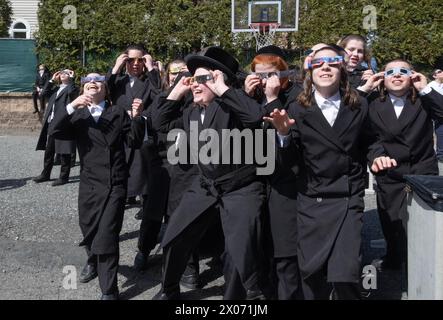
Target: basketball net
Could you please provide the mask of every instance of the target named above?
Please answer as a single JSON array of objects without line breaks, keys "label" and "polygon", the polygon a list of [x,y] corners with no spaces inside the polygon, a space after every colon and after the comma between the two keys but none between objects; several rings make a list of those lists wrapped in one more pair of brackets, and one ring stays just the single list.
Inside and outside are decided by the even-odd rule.
[{"label": "basketball net", "polygon": [[261,22],[263,23],[251,23],[250,26],[253,32],[253,35],[256,41],[256,49],[257,51],[262,48],[273,44],[276,30],[280,27],[278,23]]}]

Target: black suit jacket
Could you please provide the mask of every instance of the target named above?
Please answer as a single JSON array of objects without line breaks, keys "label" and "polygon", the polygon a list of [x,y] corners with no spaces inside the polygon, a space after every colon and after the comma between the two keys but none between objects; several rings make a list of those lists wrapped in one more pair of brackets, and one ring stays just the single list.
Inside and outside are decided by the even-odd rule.
[{"label": "black suit jacket", "polygon": [[372,132],[368,114],[368,107],[366,101],[360,98],[361,106],[353,110],[342,102],[335,124],[331,127],[315,102],[309,108],[305,108],[297,103],[293,103],[289,108],[289,115],[296,122],[291,131],[291,140],[292,146],[280,149],[279,158],[285,164],[291,166],[300,158],[296,155],[302,156],[299,162],[300,168],[299,191],[311,197],[346,197],[364,190],[363,176],[366,171],[366,163],[362,160],[367,159],[370,163],[384,152],[380,145],[374,144],[375,137]]},{"label": "black suit jacket", "polygon": [[144,110],[148,109],[156,97],[160,93],[161,83],[159,73],[155,70],[147,73],[139,79],[135,80],[133,87],[130,86],[130,77],[127,75],[112,74],[110,70],[106,77],[111,95],[111,100],[114,105],[119,105],[123,107],[127,110],[130,110],[134,99],[142,99]]},{"label": "black suit jacket", "polygon": [[[54,109],[54,117],[65,109],[67,104],[68,104],[78,97],[80,91],[71,78],[70,83],[62,90],[58,96],[56,95],[60,87],[51,83],[47,90],[50,95],[50,98],[43,119],[43,124],[37,145],[36,150],[46,150],[47,136],[53,134],[53,122],[48,123],[48,119]],[[65,154],[69,154],[75,152],[75,147],[74,136],[67,134],[63,136],[61,134],[57,140],[56,138],[56,153]]]},{"label": "black suit jacket", "polygon": [[402,177],[405,174],[438,175],[438,168],[433,139],[433,125],[432,120],[443,121],[443,96],[432,90],[430,93],[419,97],[415,103],[408,98],[398,119],[397,117],[389,95],[384,102],[379,97],[370,103],[369,112],[374,131],[377,136],[378,141],[383,147],[386,152],[386,155],[396,160],[398,164],[397,167],[388,171],[383,171],[376,175],[377,181],[381,182],[386,181],[403,181]]},{"label": "black suit jacket", "polygon": [[366,162],[362,159],[367,155],[370,160],[383,153],[382,148],[372,145],[373,139],[370,128],[367,102],[361,98],[361,106],[353,110],[342,102],[336,119],[332,128],[315,101],[307,109],[295,102],[289,106],[289,116],[296,121],[290,133],[290,145],[280,149],[279,158],[283,165],[291,167],[296,163],[300,167],[297,179],[298,190],[297,209],[298,253],[301,275],[306,278],[320,270],[327,263],[328,282],[353,282],[359,279],[359,266],[358,253],[360,249],[362,215],[364,207],[363,198],[365,186],[364,177],[366,170]]},{"label": "black suit jacket", "polygon": [[40,74],[37,70],[37,74],[35,80],[35,88],[39,87],[40,88],[42,89],[41,94],[44,95],[49,96],[50,94],[47,90],[49,85],[50,85],[51,74],[47,71],[44,72],[42,76],[40,76]]},{"label": "black suit jacket", "polygon": [[[80,224],[84,238],[80,245],[92,245],[93,253],[103,254],[116,252],[118,248],[118,241],[108,235],[118,234],[123,216],[128,174],[125,152],[125,143],[130,146],[139,147],[143,141],[144,131],[144,121],[140,116],[131,121],[123,107],[107,105],[97,123],[93,118],[87,108],[77,109],[73,114],[68,115],[65,109],[57,114],[54,120],[54,136],[73,134],[77,144],[80,160],[79,212]],[[98,226],[103,218],[110,222],[103,224],[110,230],[99,230]],[[98,231],[104,236],[95,237]],[[112,196],[112,201],[108,200]]]},{"label": "black suit jacket", "polygon": [[[221,97],[216,99],[206,107],[204,121],[201,122],[199,107],[194,106],[184,109],[182,114],[177,118],[182,102],[164,99],[159,102],[158,110],[153,120],[154,129],[165,132],[174,128],[185,129],[188,141],[189,151],[198,154],[200,149],[206,143],[193,140],[197,137],[190,137],[191,121],[198,125],[198,133],[205,129],[212,129],[218,133],[218,137],[222,137],[222,129],[237,129],[242,130],[246,128],[255,129],[260,129],[262,122],[261,110],[254,105],[242,105],[240,97],[240,90],[230,89]],[[236,190],[242,190],[260,179],[256,177],[255,165],[242,164],[234,164],[231,158],[230,164],[222,164],[222,154],[228,151],[220,141],[219,164],[208,164],[198,163],[199,173],[197,177],[189,187],[187,193],[191,192],[194,196],[186,197],[187,201],[182,200],[173,215],[162,243],[166,245],[197,218],[200,214],[219,201],[219,197],[229,193],[229,191],[215,194],[208,190],[207,181],[218,181],[223,180],[224,186],[231,191]],[[251,195],[245,193],[245,197]],[[242,153],[245,149],[243,144]],[[225,189],[216,187],[219,190]]]}]

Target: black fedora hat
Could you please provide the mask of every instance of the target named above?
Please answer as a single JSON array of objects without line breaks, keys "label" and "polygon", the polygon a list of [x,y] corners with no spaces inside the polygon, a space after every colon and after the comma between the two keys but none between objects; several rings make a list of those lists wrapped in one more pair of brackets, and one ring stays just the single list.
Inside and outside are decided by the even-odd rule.
[{"label": "black fedora hat", "polygon": [[219,47],[209,47],[196,54],[188,55],[185,59],[188,68],[191,73],[194,74],[196,69],[200,67],[207,68],[214,70],[219,70],[226,74],[230,79],[236,79],[236,74],[239,68],[239,64],[237,60],[223,49]]},{"label": "black fedora hat", "polygon": [[279,47],[274,45],[271,45],[263,47],[257,51],[256,56],[259,55],[270,55],[277,56],[283,59],[284,61],[287,58],[285,52]]}]

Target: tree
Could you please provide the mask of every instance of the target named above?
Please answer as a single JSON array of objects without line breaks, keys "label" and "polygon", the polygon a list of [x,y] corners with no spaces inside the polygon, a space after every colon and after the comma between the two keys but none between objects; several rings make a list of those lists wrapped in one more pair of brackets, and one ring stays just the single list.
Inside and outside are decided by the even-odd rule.
[{"label": "tree", "polygon": [[[128,44],[139,43],[143,44],[155,58],[167,61],[210,45],[220,45],[237,56],[244,66],[251,59],[244,54],[245,48],[254,48],[255,44],[250,34],[232,34],[230,26],[231,0],[134,0],[130,1],[116,0],[87,1],[75,0],[43,0],[38,12],[40,28],[37,38],[37,50],[43,61],[53,69],[69,67],[79,72],[96,71],[106,71],[112,64],[117,56]],[[373,5],[376,10],[377,26],[372,52],[381,63],[399,57],[407,58],[414,64],[432,65],[443,53],[443,20],[440,16],[443,8],[441,0],[424,0],[417,2],[402,0],[385,1],[381,0],[301,0],[300,5],[299,33],[278,34],[276,43],[288,49],[303,51],[316,43],[322,42],[335,43],[341,36],[352,33],[367,35],[369,31],[364,28],[363,22],[367,15],[363,9],[368,5]],[[69,19],[69,13],[63,13],[63,9],[70,5],[75,7],[77,16],[77,28],[63,28],[64,22]],[[87,65],[82,67],[82,52],[86,53]]]},{"label": "tree", "polygon": [[433,65],[439,57],[443,55],[443,20],[441,16],[443,5],[440,0],[423,0],[418,2],[402,0],[385,1],[381,0],[343,0],[339,1],[327,0],[305,0],[300,2],[300,31],[290,36],[291,46],[307,48],[318,42],[335,42],[343,35],[354,33],[365,36],[369,31],[364,29],[363,23],[367,14],[363,13],[363,9],[370,4],[376,8],[377,27],[374,31],[376,37],[372,47],[372,53],[379,61],[384,62],[397,58],[405,58],[417,65]]},{"label": "tree", "polygon": [[9,35],[8,31],[12,21],[11,19],[12,13],[12,9],[9,0],[0,0],[0,37],[8,37]]},{"label": "tree", "polygon": [[[213,1],[209,0],[182,0],[178,1],[166,0],[154,0],[150,1],[138,0],[127,2],[120,0],[86,1],[71,0],[43,0],[38,12],[40,28],[37,37],[37,50],[41,57],[53,70],[66,66],[85,72],[94,70],[103,72],[112,64],[118,54],[129,44],[133,43],[143,44],[156,59],[170,60],[209,45],[220,45],[236,54],[241,53],[241,49],[236,46],[233,41],[233,36],[230,31],[230,0]],[[69,18],[69,14],[63,12],[63,8],[69,5],[75,7],[77,15],[77,28],[67,29],[63,27],[64,23]],[[88,63],[86,67],[82,68],[81,57],[83,49],[87,53]]]}]

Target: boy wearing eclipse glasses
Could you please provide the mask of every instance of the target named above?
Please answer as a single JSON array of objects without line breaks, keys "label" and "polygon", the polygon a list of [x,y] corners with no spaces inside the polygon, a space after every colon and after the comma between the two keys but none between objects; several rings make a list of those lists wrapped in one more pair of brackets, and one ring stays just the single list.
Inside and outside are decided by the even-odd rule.
[{"label": "boy wearing eclipse glasses", "polygon": [[[388,156],[396,160],[398,166],[382,173],[374,171],[378,187],[377,194],[377,206],[382,228],[387,244],[387,251],[385,256],[372,262],[380,269],[401,269],[405,271],[407,264],[407,247],[406,232],[404,223],[407,211],[406,195],[404,175],[412,174],[417,175],[438,175],[437,161],[433,145],[433,125],[432,120],[443,122],[443,97],[429,87],[425,76],[413,70],[409,62],[398,58],[388,63],[383,71],[372,76],[364,87],[364,91],[369,92],[378,87],[379,96],[369,103],[369,112],[373,130]],[[407,291],[404,286],[402,291]]]}]

